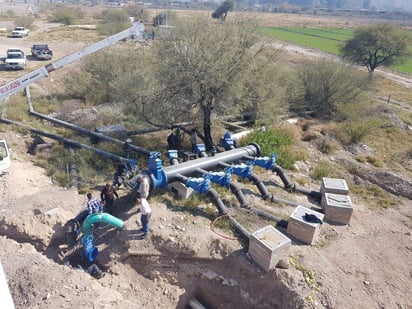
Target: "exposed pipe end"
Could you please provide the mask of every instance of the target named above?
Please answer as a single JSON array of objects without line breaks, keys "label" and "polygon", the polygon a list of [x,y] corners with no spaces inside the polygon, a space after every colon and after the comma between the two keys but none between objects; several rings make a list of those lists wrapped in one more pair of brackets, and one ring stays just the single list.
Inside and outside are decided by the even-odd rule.
[{"label": "exposed pipe end", "polygon": [[277,224],[277,226],[281,227],[286,229],[288,225],[288,221],[283,219],[281,219]]},{"label": "exposed pipe end", "polygon": [[272,195],[271,194],[267,194],[263,196],[262,195],[263,200],[267,200],[267,199],[272,197]]},{"label": "exposed pipe end", "polygon": [[296,184],[292,183],[288,183],[290,184],[285,185],[285,189],[289,192],[295,192],[296,190]]},{"label": "exposed pipe end", "polygon": [[259,144],[252,142],[254,143],[250,143],[250,145],[253,145],[256,149],[256,156],[259,156],[260,158],[261,154],[261,149]]}]

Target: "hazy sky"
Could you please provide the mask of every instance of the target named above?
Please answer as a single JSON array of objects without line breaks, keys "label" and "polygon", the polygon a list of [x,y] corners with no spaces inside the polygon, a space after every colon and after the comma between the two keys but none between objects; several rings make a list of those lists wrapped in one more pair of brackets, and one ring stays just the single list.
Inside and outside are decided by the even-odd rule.
[{"label": "hazy sky", "polygon": [[402,8],[411,10],[412,8],[412,0],[371,0],[371,6],[375,7],[379,9],[398,8]]}]

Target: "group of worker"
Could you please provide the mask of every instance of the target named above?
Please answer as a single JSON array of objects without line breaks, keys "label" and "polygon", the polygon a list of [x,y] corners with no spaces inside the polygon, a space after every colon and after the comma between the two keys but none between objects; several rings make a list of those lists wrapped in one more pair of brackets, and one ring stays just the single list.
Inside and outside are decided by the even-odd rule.
[{"label": "group of worker", "polygon": [[[114,208],[115,198],[119,198],[117,190],[120,184],[119,179],[123,177],[123,174],[127,173],[128,169],[125,161],[121,159],[115,171],[113,184],[106,183],[100,193],[100,200],[93,196],[91,192],[87,193],[87,206],[88,214],[91,215],[97,213],[106,212],[113,215],[115,209]],[[136,201],[136,206],[138,206],[141,213],[141,223],[142,227],[140,231],[144,237],[149,233],[149,224],[152,211],[147,199],[149,195],[150,186],[148,177],[142,174],[136,176],[137,185],[132,189],[138,193]],[[181,141],[181,132],[178,126],[175,131],[172,131],[167,140],[169,150],[174,149],[179,149]],[[191,136],[192,152],[195,152],[195,149],[198,137],[196,129],[191,129]]]},{"label": "group of worker", "polygon": [[[168,150],[178,150],[181,148],[182,136],[180,129],[181,128],[176,128],[176,130],[171,132],[167,138],[168,148]],[[190,132],[191,152],[194,153],[196,152],[196,146],[198,138],[198,134],[196,129],[194,127]]]},{"label": "group of worker", "polygon": [[[119,199],[119,194],[117,193],[117,189],[120,185],[119,179],[128,171],[128,168],[125,161],[121,160],[118,165],[115,172],[113,185],[107,182],[100,192],[100,200],[90,192],[87,193],[87,209],[88,215],[105,212],[113,215],[115,208],[115,199]],[[149,234],[149,225],[152,215],[152,211],[147,199],[149,195],[150,187],[148,176],[139,173],[136,177],[136,186],[132,189],[138,193],[136,200],[137,211],[141,213],[140,222],[141,220],[141,228],[139,231],[144,238]],[[178,128],[170,134],[167,140],[169,150],[178,150],[181,145],[181,136],[180,129]],[[90,264],[80,266],[86,271],[96,278],[100,278],[103,275],[101,269],[95,264],[88,263]],[[192,152],[195,152],[198,135],[196,129],[191,129],[191,136]],[[70,261],[70,264],[79,267],[80,262]],[[84,263],[87,259],[82,258]],[[74,257],[79,256],[73,255]]]},{"label": "group of worker", "polygon": [[[91,215],[97,213],[106,212],[113,215],[115,198],[120,198],[116,190],[112,184],[106,183],[100,193],[100,200],[96,197],[93,196],[91,192],[87,193],[87,204],[88,214]],[[136,200],[136,205],[139,206],[138,212],[141,211],[141,223],[142,227],[140,230],[144,238],[149,232],[149,222],[151,218],[151,209],[150,205],[147,200],[149,194],[150,186],[149,181],[147,177],[139,173],[136,178],[137,184],[134,190],[139,194]]]}]

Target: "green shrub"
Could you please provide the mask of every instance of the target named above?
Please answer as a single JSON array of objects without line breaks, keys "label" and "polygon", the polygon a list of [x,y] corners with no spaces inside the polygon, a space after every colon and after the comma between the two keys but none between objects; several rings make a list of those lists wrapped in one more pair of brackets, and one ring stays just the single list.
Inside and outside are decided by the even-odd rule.
[{"label": "green shrub", "polygon": [[376,156],[372,155],[369,155],[365,156],[357,156],[356,159],[358,162],[365,163],[369,163],[375,166],[376,167],[383,167],[384,165],[383,160],[380,158]]},{"label": "green shrub", "polygon": [[379,128],[382,124],[382,120],[375,117],[370,118],[356,119],[349,120],[342,123],[337,127],[341,129],[337,131],[337,136],[344,144],[358,143],[364,140],[366,136],[370,135],[375,129]]},{"label": "green shrub", "polygon": [[112,35],[130,27],[131,23],[129,18],[129,14],[125,10],[109,9],[104,9],[101,14],[101,21],[97,27],[97,31],[101,34],[107,36]]},{"label": "green shrub", "polygon": [[326,161],[323,160],[319,161],[315,168],[311,171],[310,175],[313,179],[320,180],[324,177],[331,177],[335,172],[334,173],[335,168],[332,164],[327,161]]},{"label": "green shrub", "polygon": [[16,14],[13,10],[8,10],[4,12],[1,11],[0,13],[0,17],[5,18],[13,18],[17,15]]},{"label": "green shrub", "polygon": [[253,142],[258,144],[261,148],[262,156],[268,156],[272,153],[277,153],[277,163],[281,166],[287,169],[291,169],[295,163],[295,159],[292,154],[292,150],[291,148],[293,139],[290,133],[286,129],[282,128],[266,128],[264,129],[260,129],[254,130],[247,136],[245,144],[248,144]]},{"label": "green shrub", "polygon": [[73,25],[78,23],[78,20],[84,17],[84,13],[80,9],[71,7],[60,7],[53,11],[49,20],[51,22],[57,23],[61,23],[65,25]]},{"label": "green shrub", "polygon": [[29,29],[33,26],[34,18],[30,16],[21,16],[16,19],[15,18],[14,25],[17,26],[24,27]]},{"label": "green shrub", "polygon": [[[80,189],[96,185],[96,183],[101,183],[106,182],[109,178],[111,181],[114,171],[115,163],[110,160],[97,155],[93,152],[83,149],[75,150],[74,154],[70,152],[67,148],[60,144],[56,144],[53,148],[53,150],[47,159],[46,174],[52,178],[56,182],[65,187],[69,185],[70,180],[68,172],[70,167],[72,164],[76,166]],[[44,167],[44,158],[39,158],[37,164]]]},{"label": "green shrub", "polygon": [[369,208],[373,209],[378,208],[388,208],[397,206],[401,202],[396,198],[390,197],[385,190],[376,185],[372,185],[364,186],[352,185],[354,186],[350,186],[350,191],[360,196],[368,202]]},{"label": "green shrub", "polygon": [[341,145],[338,143],[334,141],[328,140],[324,140],[320,146],[320,151],[323,153],[327,154],[331,154],[340,149],[341,149]]}]

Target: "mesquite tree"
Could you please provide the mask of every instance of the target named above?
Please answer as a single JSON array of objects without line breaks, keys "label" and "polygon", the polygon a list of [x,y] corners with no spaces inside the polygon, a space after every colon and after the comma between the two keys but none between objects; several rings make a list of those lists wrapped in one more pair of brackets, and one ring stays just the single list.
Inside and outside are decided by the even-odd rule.
[{"label": "mesquite tree", "polygon": [[341,50],[343,57],[355,63],[366,67],[371,77],[375,69],[380,66],[388,66],[396,63],[402,60],[403,57],[407,55],[408,38],[408,34],[392,24],[386,23],[381,23],[383,24],[372,25],[359,28],[355,31],[353,37],[347,41],[345,43],[341,48]]},{"label": "mesquite tree", "polygon": [[[224,110],[236,108],[236,102],[227,100],[228,95],[239,80],[244,79],[245,74],[249,74],[249,69],[262,50],[262,45],[256,44],[259,40],[254,27],[249,24],[237,22],[221,24],[212,22],[208,19],[201,19],[189,21],[181,25],[176,25],[173,35],[166,39],[157,41],[153,49],[154,61],[157,65],[155,72],[155,82],[152,99],[145,102],[143,111],[147,119],[157,119],[158,123],[170,122],[169,123],[191,120],[197,122],[199,128],[203,126],[203,134],[198,134],[204,141],[207,150],[214,144],[211,133],[211,123],[212,114]],[[250,76],[251,79],[257,76]]]}]

